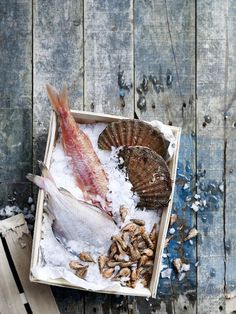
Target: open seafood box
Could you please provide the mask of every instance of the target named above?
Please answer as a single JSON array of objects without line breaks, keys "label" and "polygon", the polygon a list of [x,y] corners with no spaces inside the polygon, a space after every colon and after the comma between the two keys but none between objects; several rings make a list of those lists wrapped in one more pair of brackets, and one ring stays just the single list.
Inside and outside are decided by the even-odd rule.
[{"label": "open seafood box", "polygon": [[39,188],[31,262],[31,281],[47,284],[106,293],[150,297],[155,297],[160,273],[163,253],[173,199],[181,129],[177,127],[164,125],[160,121],[147,122],[116,116],[79,111],[69,110],[67,94],[65,90],[58,94],[52,88],[48,87],[49,98],[54,108],[51,117],[45,154],[44,163],[40,162],[41,177],[29,174],[28,179],[34,182]]}]

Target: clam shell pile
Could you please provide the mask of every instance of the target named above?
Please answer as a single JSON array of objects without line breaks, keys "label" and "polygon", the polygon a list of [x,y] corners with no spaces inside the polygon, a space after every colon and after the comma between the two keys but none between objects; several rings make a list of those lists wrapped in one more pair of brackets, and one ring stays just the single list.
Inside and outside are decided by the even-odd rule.
[{"label": "clam shell pile", "polygon": [[150,284],[154,262],[154,258],[157,239],[157,224],[155,223],[150,233],[146,232],[145,223],[143,220],[138,220],[134,219],[122,228],[119,234],[112,237],[112,243],[109,250],[108,255],[101,255],[98,260],[100,272],[104,278],[109,278],[113,281],[119,281],[121,285],[133,288],[135,288],[138,281],[146,287]]},{"label": "clam shell pile", "polygon": [[114,147],[121,147],[119,154],[124,165],[128,177],[133,186],[133,191],[137,193],[140,198],[140,202],[137,207],[152,209],[164,208],[168,206],[168,204],[171,192],[171,179],[169,170],[165,160],[168,158],[168,149],[169,143],[159,129],[153,127],[149,124],[145,122],[137,120],[119,120],[121,121],[109,123],[107,126],[99,136],[98,145],[100,149],[110,150]]}]

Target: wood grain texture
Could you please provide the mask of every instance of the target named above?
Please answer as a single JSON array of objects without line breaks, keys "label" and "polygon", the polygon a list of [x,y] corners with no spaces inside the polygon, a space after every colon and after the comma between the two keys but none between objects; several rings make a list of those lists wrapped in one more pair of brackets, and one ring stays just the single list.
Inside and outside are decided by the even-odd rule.
[{"label": "wood grain texture", "polygon": [[49,122],[51,107],[48,100],[45,85],[49,83],[60,89],[65,82],[67,85],[71,104],[71,108],[79,109],[83,107],[83,1],[56,1],[34,0],[34,21],[33,19],[34,35],[33,47],[34,53],[33,57],[34,69],[33,74],[34,88],[33,92],[34,98],[33,114],[34,136],[34,160],[42,159],[45,145],[45,138],[47,131]]},{"label": "wood grain texture", "polygon": [[197,157],[199,193],[207,199],[207,206],[203,211],[198,213],[198,219],[197,224],[201,235],[198,240],[198,255],[200,263],[198,270],[198,299],[197,308],[199,313],[224,313],[225,309],[224,294],[224,274],[225,270],[224,259],[224,188],[222,191],[222,187],[224,176],[224,121],[225,99],[227,92],[225,81],[227,76],[227,72],[225,66],[227,51],[226,21],[227,5],[225,1],[209,1],[197,0],[197,93],[198,97],[197,108]]},{"label": "wood grain texture", "polygon": [[[236,45],[235,41],[236,23],[236,5],[235,1],[227,1],[226,12],[226,51],[225,66],[227,71],[225,81],[227,94],[226,95],[225,104],[226,102],[225,119],[226,134],[225,138],[226,142],[225,149],[225,224],[225,243],[226,265],[225,283],[226,285],[226,293],[230,294],[234,291],[235,295],[236,277],[235,263],[236,259],[236,245],[234,240],[236,237],[235,221],[236,223],[236,193],[235,189],[236,185],[236,160],[235,156],[236,152],[236,86],[235,82],[236,76],[236,70],[235,66],[236,58]],[[236,311],[236,302],[235,296],[231,303],[231,311]]]},{"label": "wood grain texture", "polygon": [[[18,184],[23,185],[29,196],[30,190],[30,186],[26,182],[25,173],[31,169],[32,131],[32,84],[31,80],[32,74],[32,7],[30,1],[1,1],[0,6],[0,37],[1,41],[0,60],[1,65],[0,86],[0,179],[2,187],[0,194],[0,207],[6,204],[13,188],[13,184]],[[22,196],[20,203],[24,200]]]},{"label": "wood grain texture", "polygon": [[[195,25],[194,2],[190,1],[167,1],[169,0],[147,1],[139,0],[135,2],[135,14],[134,18],[135,24],[135,108],[137,114],[140,118],[150,120],[154,117],[166,123],[171,122],[175,125],[186,127],[191,129],[193,124],[194,104],[193,98],[195,93],[195,64],[194,60],[195,56]],[[146,98],[147,110],[140,110],[137,105],[139,96],[137,89],[142,83],[144,74],[149,80],[147,92],[142,93]],[[163,87],[155,87],[150,79],[150,75],[156,78]],[[170,80],[166,83],[168,74]]]},{"label": "wood grain texture", "polygon": [[2,242],[1,238],[0,240],[0,254],[1,258],[0,269],[0,274],[1,278],[0,285],[0,313],[3,314],[10,314],[8,313],[15,314],[25,314],[27,313],[25,308],[21,300],[19,292],[13,276],[10,268],[8,262]]},{"label": "wood grain texture", "polygon": [[[188,1],[147,1],[137,0],[134,8],[135,62],[135,112],[140,119],[151,120],[157,119],[167,124],[171,124],[182,127],[183,134],[180,148],[179,165],[179,179],[178,176],[173,208],[173,212],[177,214],[179,218],[174,227],[177,231],[167,250],[171,257],[163,260],[164,264],[171,266],[173,259],[179,257],[184,258],[191,266],[191,270],[183,281],[179,281],[177,274],[172,272],[171,280],[165,279],[160,280],[157,297],[166,301],[167,312],[180,313],[196,313],[194,302],[196,295],[196,273],[195,269],[196,255],[196,243],[192,246],[187,243],[181,244],[183,233],[176,229],[184,223],[186,229],[195,225],[195,218],[193,212],[188,209],[186,197],[193,197],[195,189],[195,179],[193,175],[195,171],[195,58],[195,11],[194,2]],[[140,109],[139,100],[142,95],[146,98],[146,108]],[[184,184],[189,182],[189,190],[183,191]],[[144,76],[148,79],[147,90],[143,81]],[[186,297],[177,297],[183,292]],[[155,76],[158,84],[154,84]],[[138,90],[141,86],[142,94]]]},{"label": "wood grain texture", "polygon": [[0,4],[0,34],[1,42],[0,61],[1,65],[0,86],[0,96],[1,108],[18,108],[31,109],[31,105],[32,87],[31,83],[32,71],[32,65],[31,61],[32,57],[32,7],[30,2],[26,0],[19,1],[7,0],[3,0]]},{"label": "wood grain texture", "polygon": [[[96,1],[89,0],[84,2],[84,64],[85,68],[84,81],[84,110],[93,111],[121,115],[129,117],[133,117],[134,113],[133,94],[133,87],[129,92],[125,86],[131,84],[133,80],[133,1],[129,0],[119,1],[104,1],[102,0]],[[120,71],[124,71],[123,76],[124,80],[119,88],[118,79],[119,65]]]},{"label": "wood grain texture", "polygon": [[37,314],[44,313],[52,313],[58,314],[59,312],[55,301],[49,286],[38,284],[32,283],[29,281],[30,265],[30,260],[32,243],[32,239],[29,233],[26,222],[23,215],[20,214],[0,222],[0,230],[2,234],[6,241],[9,251],[14,262],[14,265],[23,288],[24,294],[27,301],[28,302],[33,313]]}]

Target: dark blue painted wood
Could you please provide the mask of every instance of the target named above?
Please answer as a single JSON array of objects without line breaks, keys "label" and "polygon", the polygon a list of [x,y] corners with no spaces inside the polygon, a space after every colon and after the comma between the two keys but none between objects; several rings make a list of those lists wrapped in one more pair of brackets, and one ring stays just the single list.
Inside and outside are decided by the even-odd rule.
[{"label": "dark blue painted wood", "polygon": [[26,182],[25,175],[32,167],[31,150],[32,152],[32,4],[28,1],[6,1],[2,0],[0,4],[0,36],[1,40],[0,59],[1,66],[0,83],[0,208],[9,203],[11,204],[16,202],[21,205],[26,202],[30,192],[30,185]]}]

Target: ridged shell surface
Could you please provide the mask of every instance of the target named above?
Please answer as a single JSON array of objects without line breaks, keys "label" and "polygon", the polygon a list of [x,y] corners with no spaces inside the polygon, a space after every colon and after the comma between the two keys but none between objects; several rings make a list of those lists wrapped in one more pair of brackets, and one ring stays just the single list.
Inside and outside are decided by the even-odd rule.
[{"label": "ridged shell surface", "polygon": [[171,192],[171,182],[170,173],[166,163],[162,157],[147,147],[136,146],[134,147],[129,147],[122,149],[119,153],[119,157],[123,158],[125,168],[129,179],[133,186],[133,191],[137,193],[140,198],[140,202],[138,206],[147,208],[152,209],[167,207],[169,200]]},{"label": "ridged shell surface", "polygon": [[98,143],[98,148],[105,150],[111,150],[112,146],[116,147],[125,146],[142,146],[147,147],[153,150],[160,155],[166,160],[168,157],[168,153],[167,151],[169,143],[164,137],[162,133],[158,129],[153,127],[147,123],[142,121],[133,119],[125,120],[126,119],[110,123],[99,136]]}]

